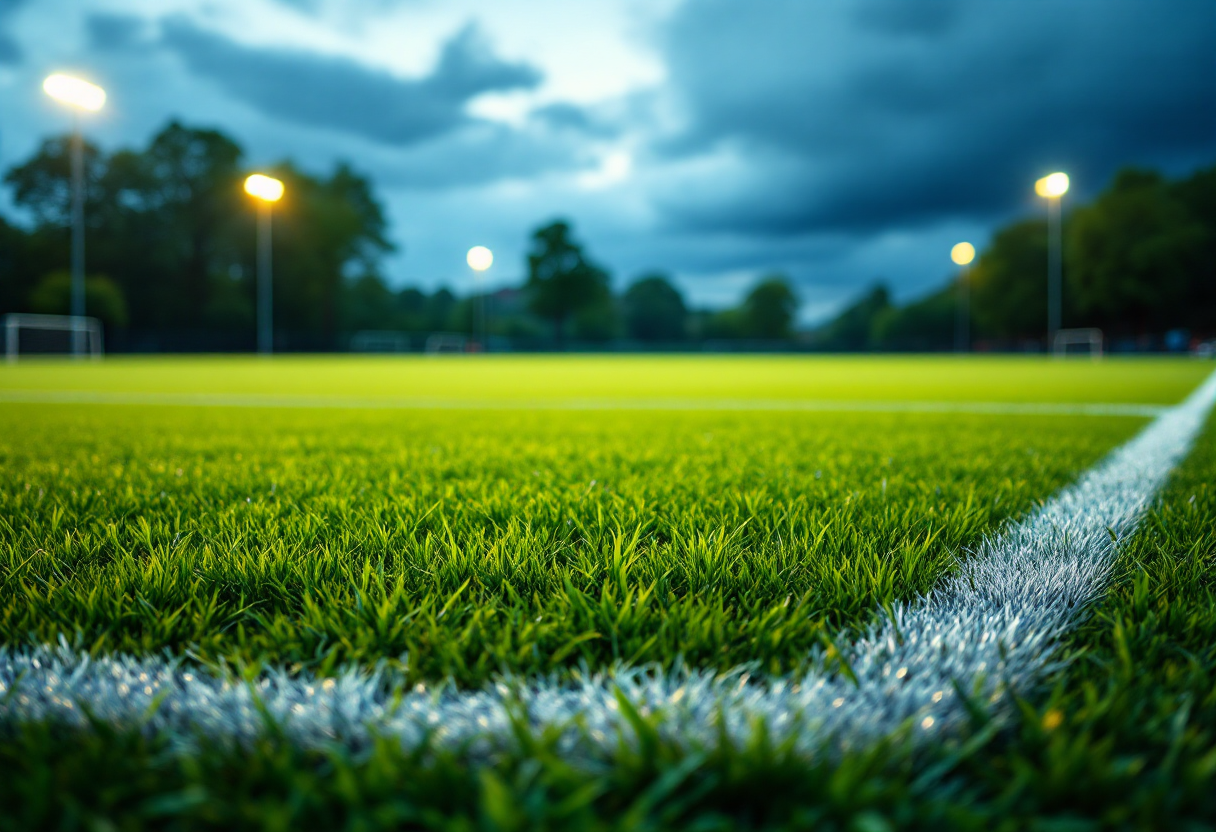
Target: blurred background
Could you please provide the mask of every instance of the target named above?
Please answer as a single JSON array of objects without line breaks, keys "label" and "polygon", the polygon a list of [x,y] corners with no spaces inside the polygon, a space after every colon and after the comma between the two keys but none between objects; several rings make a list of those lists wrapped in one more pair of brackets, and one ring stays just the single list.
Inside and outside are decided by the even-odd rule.
[{"label": "blurred background", "polygon": [[[258,347],[259,269],[266,273],[269,345],[276,351],[773,350],[873,351],[1044,351],[1058,330],[1097,328],[1112,351],[1200,351],[1216,325],[1216,5],[1090,0],[991,4],[975,0],[863,0],[853,3],[585,0],[576,4],[536,0],[0,0],[0,313],[72,313],[74,224],[83,244],[76,280],[86,314],[102,321],[107,351],[248,351]],[[107,93],[94,111],[48,94],[43,80],[55,72],[86,80]],[[244,188],[254,172],[283,183],[273,207]],[[1068,173],[1066,192],[1046,195],[1035,183],[1053,172]],[[73,213],[73,135],[77,135],[79,212]],[[975,246],[975,261],[951,260],[962,240]]]}]

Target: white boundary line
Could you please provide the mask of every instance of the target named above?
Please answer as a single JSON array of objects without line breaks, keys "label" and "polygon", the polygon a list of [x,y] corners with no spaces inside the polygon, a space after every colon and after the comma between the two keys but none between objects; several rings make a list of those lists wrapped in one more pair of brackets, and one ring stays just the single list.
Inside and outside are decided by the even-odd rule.
[{"label": "white boundary line", "polygon": [[1131,533],[1175,466],[1185,457],[1216,400],[1215,373],[1198,390],[1031,515],[983,542],[975,556],[927,597],[898,607],[845,651],[852,678],[825,665],[799,679],[760,683],[740,674],[619,668],[570,683],[539,680],[504,681],[476,691],[414,689],[394,696],[385,672],[352,668],[329,680],[271,672],[251,683],[189,669],[172,660],[118,656],[91,660],[64,645],[30,650],[0,649],[0,718],[14,720],[57,718],[84,724],[80,709],[87,706],[98,719],[191,737],[196,732],[243,742],[265,730],[268,713],[291,739],[306,745],[365,741],[371,732],[398,738],[405,747],[427,741],[469,745],[474,752],[515,744],[510,715],[522,708],[533,726],[565,726],[562,742],[570,754],[610,755],[622,736],[632,735],[617,698],[618,692],[645,714],[662,712],[660,731],[678,743],[713,746],[723,733],[734,742],[747,739],[760,716],[776,739],[792,736],[803,753],[854,748],[907,728],[919,741],[958,731],[969,721],[967,708],[955,691],[956,684],[976,701],[999,713],[1011,688],[1024,688],[1041,675],[1078,611],[1103,592],[1118,543]]},{"label": "white boundary line", "polygon": [[53,390],[0,390],[0,403],[25,404],[90,404],[260,408],[370,410],[480,410],[503,411],[526,410],[592,411],[604,410],[685,411],[834,412],[924,413],[998,415],[1070,415],[1156,417],[1169,410],[1169,406],[1140,403],[999,402],[970,401],[903,401],[863,400],[642,398],[502,399],[415,397],[393,398],[239,394],[194,394]]}]

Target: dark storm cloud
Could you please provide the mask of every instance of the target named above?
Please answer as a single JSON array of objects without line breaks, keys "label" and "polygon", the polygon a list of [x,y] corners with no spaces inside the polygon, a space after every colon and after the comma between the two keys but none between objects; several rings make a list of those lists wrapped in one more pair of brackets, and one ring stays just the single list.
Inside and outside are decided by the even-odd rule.
[{"label": "dark storm cloud", "polygon": [[217,83],[227,93],[273,117],[301,124],[348,132],[385,143],[411,144],[445,134],[470,121],[463,111],[468,100],[484,92],[534,88],[541,80],[540,72],[526,64],[505,62],[493,56],[476,28],[466,27],[445,44],[433,73],[421,79],[405,79],[344,59],[290,50],[262,49],[245,46],[201,29],[178,17],[164,23],[163,43],[183,58],[190,70]]},{"label": "dark storm cloud", "polygon": [[0,66],[7,65],[18,65],[23,61],[24,53],[20,45],[14,37],[7,31],[12,14],[20,6],[24,4],[24,0],[0,0]]},{"label": "dark storm cloud", "polygon": [[619,135],[622,131],[622,126],[584,107],[567,103],[554,103],[533,110],[530,115],[533,120],[551,130],[564,131],[595,138],[609,138]]},{"label": "dark storm cloud", "polygon": [[1213,57],[1216,5],[1195,3],[1156,4],[1115,0],[1067,3],[873,2],[851,7],[773,0],[741,6],[720,1],[686,5],[671,23],[666,42],[672,84],[688,123],[665,147],[673,157],[715,153],[733,156],[737,165],[711,186],[681,181],[659,200],[678,225],[752,233],[797,234],[829,229],[862,232],[949,219],[982,220],[1005,214],[1018,203],[1033,178],[1057,166],[1068,169],[1083,192],[1101,187],[1117,167],[1129,163],[1176,165],[1216,159],[1216,61]]},{"label": "dark storm cloud", "polygon": [[128,49],[143,40],[147,33],[147,25],[145,21],[137,17],[119,14],[100,13],[90,15],[84,20],[88,42],[91,49],[102,52],[111,51],[120,51]]}]

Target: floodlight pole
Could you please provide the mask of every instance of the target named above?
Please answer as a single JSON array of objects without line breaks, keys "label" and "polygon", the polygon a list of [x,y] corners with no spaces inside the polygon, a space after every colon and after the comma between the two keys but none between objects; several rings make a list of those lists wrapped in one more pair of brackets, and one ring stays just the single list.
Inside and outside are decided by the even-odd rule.
[{"label": "floodlight pole", "polygon": [[257,302],[258,348],[259,353],[269,356],[273,351],[272,287],[271,205],[269,201],[259,200],[258,209],[257,254],[257,275],[258,295]]},{"label": "floodlight pole", "polygon": [[486,300],[481,278],[481,272],[474,270],[474,290],[476,294],[476,306],[475,310],[476,320],[474,329],[479,343],[479,347],[482,352],[488,352],[488,348],[486,332]]},{"label": "floodlight pole", "polygon": [[961,353],[970,352],[969,288],[969,265],[964,264],[960,268],[958,284],[958,297],[955,336],[955,351]]},{"label": "floodlight pole", "polygon": [[[84,213],[85,186],[84,177],[83,139],[79,118],[74,114],[70,153],[72,189],[71,200],[71,314],[75,317],[83,317],[86,311],[85,296],[85,258]],[[80,328],[74,328],[72,334],[72,355],[79,358],[84,352],[84,333]]]},{"label": "floodlight pole", "polygon": [[1052,196],[1047,199],[1048,207],[1048,331],[1047,352],[1052,353],[1056,336],[1061,326],[1062,292],[1062,243],[1061,196]]}]

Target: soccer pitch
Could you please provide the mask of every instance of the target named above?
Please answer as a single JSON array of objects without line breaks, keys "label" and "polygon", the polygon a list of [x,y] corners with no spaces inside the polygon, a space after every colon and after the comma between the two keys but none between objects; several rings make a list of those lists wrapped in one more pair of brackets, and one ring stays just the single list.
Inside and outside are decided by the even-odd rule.
[{"label": "soccer pitch", "polygon": [[[0,815],[15,828],[114,824],[116,828],[539,828],[543,827],[1020,828],[1040,822],[1143,828],[1216,820],[1216,608],[1211,573],[1216,547],[1216,443],[1204,425],[1210,400],[1179,405],[1207,380],[1212,365],[1176,358],[1079,362],[1004,357],[486,357],[109,359],[99,364],[31,361],[0,372],[0,768]],[[1042,582],[1039,594],[994,594],[989,565]]]}]

